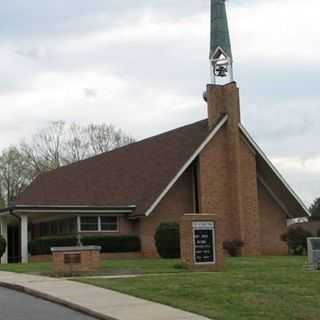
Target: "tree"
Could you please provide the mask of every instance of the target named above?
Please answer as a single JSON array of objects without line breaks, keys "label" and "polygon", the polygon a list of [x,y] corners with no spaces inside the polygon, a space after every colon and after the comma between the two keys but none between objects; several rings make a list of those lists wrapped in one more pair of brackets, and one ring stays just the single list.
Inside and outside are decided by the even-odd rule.
[{"label": "tree", "polygon": [[4,150],[0,155],[0,184],[1,194],[3,195],[6,205],[9,205],[24,188],[31,182],[32,176],[32,170],[23,154],[15,147],[10,147]]},{"label": "tree", "polygon": [[32,137],[31,142],[24,141],[19,145],[26,158],[35,171],[36,175],[49,170],[57,168],[64,164],[63,157],[64,144],[65,130],[65,122],[61,121],[50,122],[49,126],[43,129],[37,133]]},{"label": "tree", "polygon": [[305,230],[302,227],[299,227],[295,228],[289,229],[289,231],[281,236],[281,240],[285,242],[287,242],[290,252],[295,255],[300,255],[304,254],[307,250],[307,238],[313,236],[310,232]]},{"label": "tree", "polygon": [[313,203],[310,207],[309,210],[312,216],[315,217],[319,217],[320,219],[320,197],[319,197],[315,199]]},{"label": "tree", "polygon": [[57,121],[49,124],[49,126],[43,129],[34,135],[30,141],[23,141],[20,146],[23,153],[33,168],[36,175],[49,170],[55,169],[61,166],[85,159],[87,158],[128,144],[134,142],[133,138],[127,135],[120,129],[116,129],[114,126],[105,124],[90,124],[86,126],[80,126],[75,124],[67,125],[62,121]]},{"label": "tree", "polygon": [[105,152],[134,142],[133,138],[124,134],[121,129],[117,129],[112,125],[101,124],[101,125],[92,124],[87,127],[87,132],[89,140],[88,142],[91,154],[93,155]]},{"label": "tree", "polygon": [[131,143],[134,139],[112,125],[100,124],[101,125],[92,124],[81,126],[74,124],[68,125],[62,121],[56,121],[51,123],[46,127],[38,132],[29,140],[22,141],[19,146],[13,146],[3,151],[0,155],[0,208],[13,202],[17,196],[35,177],[44,172],[78,161],[91,157],[103,152],[109,151],[124,145]]}]

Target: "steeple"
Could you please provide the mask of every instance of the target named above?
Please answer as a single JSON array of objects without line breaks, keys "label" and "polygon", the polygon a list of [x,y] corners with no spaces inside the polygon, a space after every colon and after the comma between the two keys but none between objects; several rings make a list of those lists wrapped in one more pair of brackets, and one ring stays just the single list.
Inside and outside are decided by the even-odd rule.
[{"label": "steeple", "polygon": [[211,32],[210,51],[209,60],[210,58],[211,76],[212,84],[216,84],[218,82],[227,83],[233,81],[233,74],[232,65],[233,63],[231,46],[226,9],[225,4],[225,0],[211,0]]}]

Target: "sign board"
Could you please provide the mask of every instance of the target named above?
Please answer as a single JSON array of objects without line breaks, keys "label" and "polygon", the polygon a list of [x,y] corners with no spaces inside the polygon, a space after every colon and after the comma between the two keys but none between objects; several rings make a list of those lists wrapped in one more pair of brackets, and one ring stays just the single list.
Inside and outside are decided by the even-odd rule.
[{"label": "sign board", "polygon": [[214,264],[216,259],[215,258],[215,235],[214,222],[193,222],[193,239],[194,261],[195,264]]},{"label": "sign board", "polygon": [[320,267],[320,238],[318,237],[311,237],[307,239],[308,249],[308,261],[309,265],[314,267],[314,268],[318,270]]},{"label": "sign board", "polygon": [[81,262],[81,254],[79,253],[67,253],[65,254],[64,255],[64,264],[80,264]]}]

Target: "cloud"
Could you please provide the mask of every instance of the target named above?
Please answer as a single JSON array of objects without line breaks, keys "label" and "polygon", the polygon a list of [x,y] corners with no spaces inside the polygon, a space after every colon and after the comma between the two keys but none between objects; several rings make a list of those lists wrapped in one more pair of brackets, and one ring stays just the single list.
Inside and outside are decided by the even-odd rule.
[{"label": "cloud", "polygon": [[[70,0],[42,1],[6,0],[0,8],[0,91],[1,116],[0,121],[0,148],[6,147],[42,127],[49,121],[60,119],[65,121],[82,123],[103,121],[117,125],[138,139],[191,122],[204,118],[206,114],[206,107],[201,96],[209,77],[208,57],[209,47],[209,1],[138,0],[134,1]],[[320,152],[317,148],[319,102],[320,46],[317,40],[320,30],[318,22],[319,1],[310,0],[307,5],[298,0],[261,0],[257,1],[236,0],[228,2],[228,7],[236,77],[240,87],[243,122],[271,159],[275,159],[285,176],[307,201],[316,196],[320,174],[317,169],[317,163],[310,160],[320,158]]]},{"label": "cloud", "polygon": [[97,91],[95,89],[89,88],[84,88],[83,91],[84,95],[88,98],[95,98],[97,95]]}]

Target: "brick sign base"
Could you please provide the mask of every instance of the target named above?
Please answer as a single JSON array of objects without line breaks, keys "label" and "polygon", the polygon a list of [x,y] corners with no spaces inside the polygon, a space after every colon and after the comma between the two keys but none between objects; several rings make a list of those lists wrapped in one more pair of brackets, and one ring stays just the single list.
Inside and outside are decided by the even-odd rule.
[{"label": "brick sign base", "polygon": [[61,247],[51,248],[52,254],[53,265],[54,273],[59,274],[71,274],[81,272],[93,272],[97,270],[100,266],[100,255],[101,247],[97,246],[85,246],[83,247]]},{"label": "brick sign base", "polygon": [[218,216],[210,214],[185,214],[180,221],[181,257],[183,264],[190,269],[196,271],[212,272],[217,271],[223,271],[224,267],[224,262],[223,241],[221,235],[221,222]]}]

